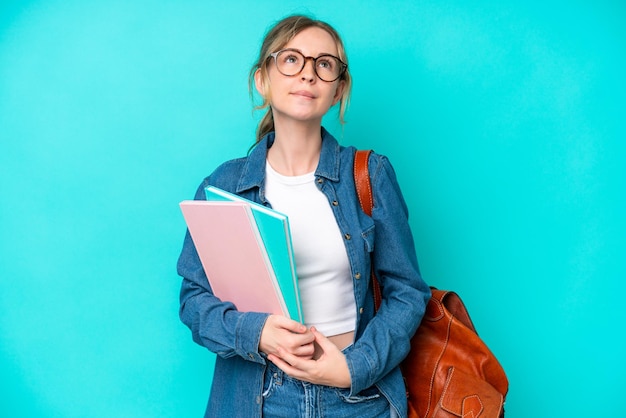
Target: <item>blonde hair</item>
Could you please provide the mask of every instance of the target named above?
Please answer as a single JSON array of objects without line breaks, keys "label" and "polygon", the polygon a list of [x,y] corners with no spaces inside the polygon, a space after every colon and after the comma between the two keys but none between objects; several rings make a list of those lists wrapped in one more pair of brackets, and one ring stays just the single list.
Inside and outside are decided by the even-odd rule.
[{"label": "blonde hair", "polygon": [[[307,28],[316,27],[324,30],[329,33],[336,43],[339,57],[344,63],[348,63],[347,57],[343,43],[337,31],[327,23],[302,15],[292,15],[281,20],[272,27],[267,33],[262,44],[258,59],[251,69],[249,75],[249,86],[250,94],[253,95],[254,75],[260,69],[265,85],[269,85],[268,66],[270,54],[281,49],[298,34]],[[266,134],[274,130],[274,124],[272,112],[270,105],[271,97],[268,89],[263,98],[263,103],[255,107],[255,110],[268,109],[257,126],[256,142],[260,141]],[[342,95],[340,99],[339,118],[341,124],[345,123],[344,117],[348,105],[351,87],[351,77],[347,68],[339,79],[345,83]]]}]

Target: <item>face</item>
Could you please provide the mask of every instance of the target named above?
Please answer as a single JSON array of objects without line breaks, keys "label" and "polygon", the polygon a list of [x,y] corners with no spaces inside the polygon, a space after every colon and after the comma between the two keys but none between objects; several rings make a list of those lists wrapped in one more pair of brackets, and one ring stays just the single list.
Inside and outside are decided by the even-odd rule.
[{"label": "face", "polygon": [[[319,79],[315,73],[312,60],[307,60],[304,68],[299,74],[292,76],[285,76],[277,70],[274,60],[271,59],[268,66],[269,85],[266,86],[259,69],[255,74],[255,85],[260,94],[264,96],[266,92],[271,93],[271,105],[275,123],[279,123],[286,118],[299,121],[320,123],[323,116],[341,97],[344,85],[343,81],[326,82]],[[290,48],[297,49],[305,56],[317,57],[323,54],[338,56],[337,46],[331,35],[321,28],[311,27],[302,31],[281,49]]]}]

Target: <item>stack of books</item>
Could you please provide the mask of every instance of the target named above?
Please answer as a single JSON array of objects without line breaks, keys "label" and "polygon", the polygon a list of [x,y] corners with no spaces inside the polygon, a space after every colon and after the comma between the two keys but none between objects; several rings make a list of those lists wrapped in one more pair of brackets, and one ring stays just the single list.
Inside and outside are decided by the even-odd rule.
[{"label": "stack of books", "polygon": [[239,311],[281,314],[304,324],[302,312],[290,231],[287,216],[269,208],[213,186],[205,188],[206,200],[185,200],[179,204],[214,295],[224,301],[232,302]]}]

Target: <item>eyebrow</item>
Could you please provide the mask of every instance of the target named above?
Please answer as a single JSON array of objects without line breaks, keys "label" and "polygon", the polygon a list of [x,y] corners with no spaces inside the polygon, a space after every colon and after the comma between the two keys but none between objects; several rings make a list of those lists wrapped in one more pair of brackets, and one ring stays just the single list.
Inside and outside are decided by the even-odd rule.
[{"label": "eyebrow", "polygon": [[299,49],[297,48],[283,48],[283,50],[291,50],[299,52],[301,54],[306,57],[310,57],[317,58],[321,56],[326,56],[324,55],[332,56],[338,58],[337,56],[331,53],[325,52],[323,52],[319,54],[315,57],[306,55],[306,54]]}]

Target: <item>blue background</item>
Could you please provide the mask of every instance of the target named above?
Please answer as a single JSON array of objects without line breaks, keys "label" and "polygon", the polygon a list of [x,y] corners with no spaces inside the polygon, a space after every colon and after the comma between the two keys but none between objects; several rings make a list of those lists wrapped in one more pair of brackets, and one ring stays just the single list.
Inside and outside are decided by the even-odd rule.
[{"label": "blue background", "polygon": [[395,166],[408,203],[423,276],[432,285],[457,291],[464,299],[480,334],[500,359],[511,380],[506,412],[509,418],[617,416],[626,408],[625,323],[626,170],[624,166],[626,130],[626,5],[621,1],[326,1],[192,1],[53,0],[47,1],[2,1],[0,17],[0,415],[10,417],[201,417],[210,385],[213,355],[196,345],[177,317],[179,281],[175,266],[185,227],[177,202],[192,197],[198,182],[225,159],[243,155],[252,143],[256,122],[247,88],[247,75],[268,25],[291,12],[308,12],[336,26],[345,39],[355,84],[346,127],[340,128],[332,111],[326,124],[342,142],[387,154]]}]

